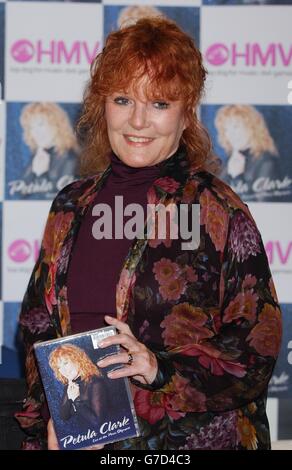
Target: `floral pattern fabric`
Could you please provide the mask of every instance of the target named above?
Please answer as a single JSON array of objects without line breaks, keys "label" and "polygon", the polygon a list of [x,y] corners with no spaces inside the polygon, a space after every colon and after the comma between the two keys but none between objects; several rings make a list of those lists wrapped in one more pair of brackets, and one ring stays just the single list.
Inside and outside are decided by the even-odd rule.
[{"label": "floral pattern fabric", "polygon": [[[189,165],[184,149],[180,149],[161,166],[161,173],[148,192],[148,203],[171,204],[200,204],[200,244],[196,250],[182,250],[180,235],[175,239],[137,239],[133,243],[123,265],[116,291],[117,317],[128,323],[136,337],[156,354],[159,370],[153,384],[146,386],[132,380],[132,389],[141,432],[141,437],[117,442],[110,448],[121,449],[232,449],[250,450],[270,448],[269,428],[265,411],[267,388],[280,347],[281,335],[281,315],[263,244],[259,232],[247,207],[229,187],[214,176],[204,171],[197,171]],[[20,319],[26,353],[26,367],[29,392],[23,411],[18,414],[18,420],[28,435],[23,448],[46,448],[46,429],[43,414],[45,400],[32,349],[35,342],[70,334],[70,315],[67,296],[66,280],[70,257],[82,219],[111,170],[110,166],[103,174],[74,182],[62,190],[53,202],[48,219],[39,257],[33,272],[23,301]]]}]

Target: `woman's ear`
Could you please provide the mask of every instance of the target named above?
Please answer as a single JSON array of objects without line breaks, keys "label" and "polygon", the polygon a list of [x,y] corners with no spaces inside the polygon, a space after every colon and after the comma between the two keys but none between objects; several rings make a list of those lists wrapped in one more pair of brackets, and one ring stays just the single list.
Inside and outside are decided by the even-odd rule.
[{"label": "woman's ear", "polygon": [[[185,112],[184,118],[184,122],[183,131],[188,128],[191,124],[192,117],[190,117],[189,113]],[[196,114],[196,111],[197,107],[195,106],[194,105],[192,112],[192,116],[195,116],[197,120],[198,118]]]},{"label": "woman's ear", "polygon": [[187,128],[189,124],[189,120],[186,114],[183,116],[183,120],[182,133],[183,133],[186,128]]},{"label": "woman's ear", "polygon": [[183,129],[183,133],[190,125],[190,121],[189,117],[185,116],[184,120]]}]

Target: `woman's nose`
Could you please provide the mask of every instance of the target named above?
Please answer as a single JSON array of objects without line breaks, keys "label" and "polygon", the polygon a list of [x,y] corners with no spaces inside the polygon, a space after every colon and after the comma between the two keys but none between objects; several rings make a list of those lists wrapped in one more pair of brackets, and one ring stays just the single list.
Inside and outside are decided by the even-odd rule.
[{"label": "woman's nose", "polygon": [[146,103],[135,103],[135,105],[133,106],[131,114],[129,118],[129,124],[130,124],[132,128],[139,130],[149,127],[149,115]]}]

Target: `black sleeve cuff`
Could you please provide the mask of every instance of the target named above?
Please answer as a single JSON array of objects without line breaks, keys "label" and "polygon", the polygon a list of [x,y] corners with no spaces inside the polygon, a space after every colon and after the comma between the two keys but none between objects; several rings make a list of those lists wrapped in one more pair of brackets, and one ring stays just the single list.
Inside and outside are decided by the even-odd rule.
[{"label": "black sleeve cuff", "polygon": [[156,376],[154,380],[151,384],[143,384],[135,379],[130,377],[131,382],[135,385],[139,387],[150,391],[154,391],[162,388],[168,383],[169,383],[172,377],[175,373],[175,369],[173,365],[171,360],[167,359],[163,353],[152,351],[155,355],[157,360],[158,370]]}]

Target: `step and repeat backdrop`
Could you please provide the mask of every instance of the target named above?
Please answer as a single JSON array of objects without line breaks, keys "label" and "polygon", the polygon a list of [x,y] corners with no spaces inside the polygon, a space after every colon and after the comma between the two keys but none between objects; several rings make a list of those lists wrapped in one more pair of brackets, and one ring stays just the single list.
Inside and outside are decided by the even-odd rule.
[{"label": "step and repeat backdrop", "polygon": [[[0,342],[1,346],[0,377],[18,377],[23,375],[21,347],[17,329],[17,324],[21,301],[38,253],[45,222],[52,198],[63,187],[77,177],[76,164],[79,149],[74,132],[74,126],[80,112],[83,91],[89,76],[89,65],[102,48],[104,39],[109,32],[146,15],[162,15],[176,21],[180,27],[192,36],[203,53],[209,73],[205,98],[200,110],[201,119],[211,134],[215,151],[222,161],[221,177],[230,184],[249,206],[261,231],[283,312],[284,332],[281,353],[270,384],[269,412],[273,423],[273,438],[281,437],[281,419],[287,419],[282,403],[292,402],[292,105],[292,43],[291,38],[292,0],[246,0],[214,1],[210,0],[80,1],[0,1],[0,232],[2,249],[1,261]],[[292,438],[292,422],[289,435],[284,436]]]}]

